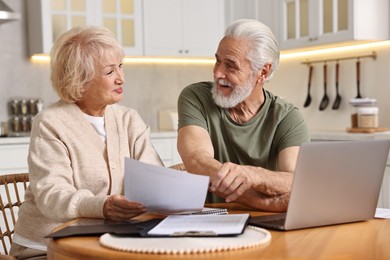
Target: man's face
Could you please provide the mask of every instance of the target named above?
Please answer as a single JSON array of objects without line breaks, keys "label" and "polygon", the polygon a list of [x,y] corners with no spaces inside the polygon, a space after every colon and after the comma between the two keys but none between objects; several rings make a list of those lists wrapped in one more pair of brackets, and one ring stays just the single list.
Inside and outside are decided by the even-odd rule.
[{"label": "man's face", "polygon": [[231,108],[242,102],[251,94],[253,89],[256,84],[255,74],[252,70],[249,62],[246,57],[249,48],[248,41],[229,38],[225,37],[220,42],[216,55],[216,62],[214,68],[214,79],[215,83],[212,90],[213,99],[217,105],[226,108]]}]

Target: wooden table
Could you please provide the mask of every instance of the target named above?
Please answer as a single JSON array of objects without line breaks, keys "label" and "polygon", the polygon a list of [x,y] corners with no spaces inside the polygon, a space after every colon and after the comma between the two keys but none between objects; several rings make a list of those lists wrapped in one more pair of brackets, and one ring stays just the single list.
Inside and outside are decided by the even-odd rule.
[{"label": "wooden table", "polygon": [[[48,247],[48,259],[120,259],[144,259],[148,260],[161,259],[221,259],[226,260],[257,259],[373,259],[390,259],[390,219],[373,219],[368,221],[338,225],[305,229],[292,231],[270,231],[272,235],[271,242],[267,244],[247,249],[235,250],[220,252],[184,255],[144,254],[123,252],[106,248],[99,245],[99,236],[87,237],[75,237],[63,238],[50,241]],[[268,214],[263,212],[254,211],[239,204],[212,204],[207,207],[215,207],[228,208],[230,213],[238,213],[249,212],[252,216]],[[151,217],[145,216],[140,219],[146,219]]]}]

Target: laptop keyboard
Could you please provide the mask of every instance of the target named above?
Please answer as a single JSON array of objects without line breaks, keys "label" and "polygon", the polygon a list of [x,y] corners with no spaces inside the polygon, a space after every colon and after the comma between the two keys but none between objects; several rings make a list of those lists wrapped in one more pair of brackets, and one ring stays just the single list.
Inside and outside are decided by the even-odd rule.
[{"label": "laptop keyboard", "polygon": [[286,213],[281,213],[279,214],[275,214],[271,215],[261,216],[251,217],[249,224],[256,225],[261,225],[261,223],[267,223],[278,225],[283,225],[285,221]]}]

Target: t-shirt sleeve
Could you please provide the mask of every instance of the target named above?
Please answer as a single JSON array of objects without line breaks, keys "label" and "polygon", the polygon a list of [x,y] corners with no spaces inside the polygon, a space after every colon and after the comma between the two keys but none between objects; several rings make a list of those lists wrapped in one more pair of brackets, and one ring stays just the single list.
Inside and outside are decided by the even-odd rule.
[{"label": "t-shirt sleeve", "polygon": [[189,125],[196,125],[201,127],[207,130],[207,121],[205,113],[204,114],[205,109],[201,94],[204,90],[199,86],[200,83],[190,85],[183,89],[178,99],[178,128],[180,128]]},{"label": "t-shirt sleeve", "polygon": [[278,152],[288,147],[296,146],[300,146],[304,143],[310,142],[309,130],[303,116],[297,108],[292,108],[294,109],[290,110],[279,124],[276,133],[275,139],[278,143]]}]

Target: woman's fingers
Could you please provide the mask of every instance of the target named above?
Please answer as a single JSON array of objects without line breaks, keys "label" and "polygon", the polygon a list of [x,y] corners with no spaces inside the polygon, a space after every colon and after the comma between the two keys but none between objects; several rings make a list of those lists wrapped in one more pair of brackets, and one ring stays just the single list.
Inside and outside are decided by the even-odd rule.
[{"label": "woman's fingers", "polygon": [[108,197],[104,205],[103,212],[105,218],[113,221],[117,221],[126,220],[134,217],[146,212],[146,208],[140,203],[127,200],[124,196],[120,195],[113,195]]}]

